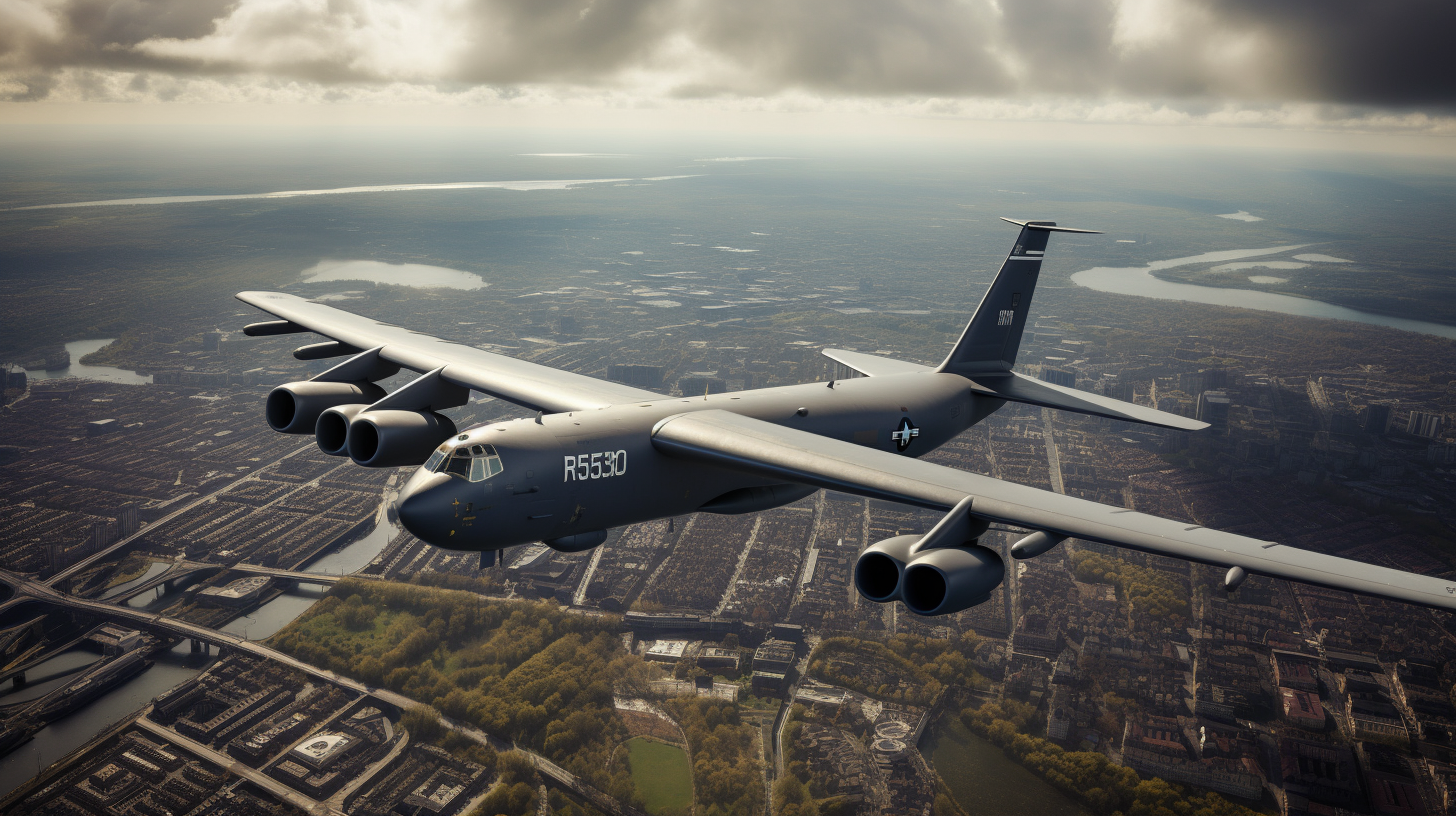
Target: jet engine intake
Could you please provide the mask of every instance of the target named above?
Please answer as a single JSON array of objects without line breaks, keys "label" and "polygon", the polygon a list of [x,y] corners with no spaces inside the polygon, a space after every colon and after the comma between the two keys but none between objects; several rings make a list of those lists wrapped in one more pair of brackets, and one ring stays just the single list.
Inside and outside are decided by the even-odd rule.
[{"label": "jet engine intake", "polygon": [[346,445],[349,456],[358,465],[368,467],[399,467],[423,464],[439,444],[457,433],[455,423],[446,416],[431,411],[367,410],[359,413],[349,422]]},{"label": "jet engine intake", "polygon": [[316,441],[320,450],[329,455],[338,456],[348,456],[347,439],[350,424],[357,415],[370,406],[366,404],[347,404],[332,407],[320,414],[315,426]]},{"label": "jet engine intake", "polygon": [[880,541],[867,548],[857,559],[854,571],[855,588],[867,599],[879,603],[885,603],[900,599],[901,581],[906,565],[913,557],[912,550],[923,536],[917,535],[903,535]]},{"label": "jet engine intake", "polygon": [[336,382],[302,381],[284,384],[272,390],[266,399],[265,414],[269,425],[275,431],[293,434],[313,433],[318,419],[323,412],[335,406],[357,403],[372,403],[384,397],[386,391],[371,382]]},{"label": "jet engine intake", "polygon": [[996,552],[984,547],[973,546],[962,548],[940,548],[921,552],[904,568],[900,597],[912,612],[926,616],[952,614],[979,604],[987,600],[991,591],[1001,584],[1005,571],[1004,563]]}]

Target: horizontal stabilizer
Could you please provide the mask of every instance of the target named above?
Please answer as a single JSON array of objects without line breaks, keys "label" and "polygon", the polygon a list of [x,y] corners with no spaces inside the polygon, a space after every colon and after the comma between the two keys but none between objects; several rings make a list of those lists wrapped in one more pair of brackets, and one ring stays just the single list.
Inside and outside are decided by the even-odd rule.
[{"label": "horizontal stabilizer", "polygon": [[1207,423],[1147,407],[1034,379],[1012,372],[967,375],[975,393],[1004,399],[1011,401],[1167,428],[1194,431],[1209,427]]},{"label": "horizontal stabilizer", "polygon": [[1102,234],[1100,231],[1056,226],[1054,222],[1019,220],[1001,217],[1000,220],[1029,229],[1050,232],[1057,232],[1091,234]]},{"label": "horizontal stabilizer", "polygon": [[933,367],[894,359],[874,354],[870,354],[839,349],[823,349],[821,354],[865,376],[870,377],[933,371]]}]

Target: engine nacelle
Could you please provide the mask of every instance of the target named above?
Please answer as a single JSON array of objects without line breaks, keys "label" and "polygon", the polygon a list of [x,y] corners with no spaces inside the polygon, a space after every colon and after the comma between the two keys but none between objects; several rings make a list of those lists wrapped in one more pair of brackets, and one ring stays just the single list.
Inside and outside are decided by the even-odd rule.
[{"label": "engine nacelle", "polygon": [[346,444],[349,456],[356,464],[367,467],[399,467],[423,464],[439,444],[457,433],[456,425],[446,416],[429,411],[380,410],[359,412],[349,424]]},{"label": "engine nacelle", "polygon": [[901,598],[911,611],[920,615],[943,615],[961,611],[986,601],[991,591],[1001,584],[1005,573],[1004,562],[995,551],[979,546],[960,548],[940,548],[922,551],[905,567],[901,585]]},{"label": "engine nacelle", "polygon": [[922,535],[902,535],[875,543],[861,553],[855,565],[854,580],[856,588],[866,599],[879,603],[884,603],[900,599],[901,583],[906,564],[912,559],[911,549],[921,540]]},{"label": "engine nacelle", "polygon": [[348,456],[347,440],[350,423],[355,417],[370,406],[363,404],[347,404],[332,407],[320,414],[315,426],[316,442],[321,451],[329,455]]},{"label": "engine nacelle", "polygon": [[318,419],[323,412],[335,406],[356,403],[368,404],[383,398],[386,391],[371,382],[338,382],[303,381],[284,384],[273,389],[266,399],[265,414],[269,425],[275,431],[293,434],[313,433]]}]

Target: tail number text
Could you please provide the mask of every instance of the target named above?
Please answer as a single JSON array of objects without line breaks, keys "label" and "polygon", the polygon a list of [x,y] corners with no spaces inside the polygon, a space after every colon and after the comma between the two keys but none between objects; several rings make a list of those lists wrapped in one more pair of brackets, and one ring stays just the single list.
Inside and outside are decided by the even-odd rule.
[{"label": "tail number text", "polygon": [[564,481],[599,479],[625,475],[627,467],[627,455],[625,450],[564,456]]}]

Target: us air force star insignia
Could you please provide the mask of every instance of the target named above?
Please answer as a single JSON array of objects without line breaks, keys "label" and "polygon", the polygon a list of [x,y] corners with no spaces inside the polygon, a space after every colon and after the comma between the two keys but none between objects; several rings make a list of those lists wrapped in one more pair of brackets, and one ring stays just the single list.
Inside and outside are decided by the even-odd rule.
[{"label": "us air force star insignia", "polygon": [[914,425],[908,417],[903,417],[897,429],[891,432],[891,438],[896,444],[897,450],[902,452],[907,449],[913,439],[919,436],[920,432],[919,428]]}]

